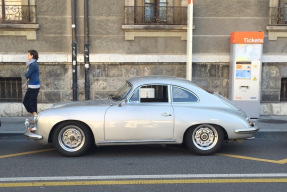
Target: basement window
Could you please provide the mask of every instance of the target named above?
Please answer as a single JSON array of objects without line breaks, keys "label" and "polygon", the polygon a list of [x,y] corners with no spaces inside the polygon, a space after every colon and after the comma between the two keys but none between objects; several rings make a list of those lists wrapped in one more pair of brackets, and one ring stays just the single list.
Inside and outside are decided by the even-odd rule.
[{"label": "basement window", "polygon": [[0,77],[0,102],[21,102],[22,100],[22,81],[21,77],[17,78],[12,78],[10,77],[6,78]]},{"label": "basement window", "polygon": [[280,97],[280,101],[287,101],[287,78],[282,78],[281,81],[281,86]]}]

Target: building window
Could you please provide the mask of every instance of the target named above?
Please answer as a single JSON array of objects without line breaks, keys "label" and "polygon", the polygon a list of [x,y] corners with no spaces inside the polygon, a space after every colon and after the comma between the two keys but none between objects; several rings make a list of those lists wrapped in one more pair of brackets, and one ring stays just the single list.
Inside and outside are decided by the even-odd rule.
[{"label": "building window", "polygon": [[144,12],[145,14],[145,22],[148,23],[166,23],[167,19],[167,8],[166,6],[167,4],[166,0],[145,0]]},{"label": "building window", "polygon": [[6,78],[0,77],[0,102],[21,102],[22,100],[22,80],[19,76],[19,78]]},{"label": "building window", "polygon": [[29,0],[27,2],[27,4],[22,4],[23,0],[0,0],[0,8],[1,6],[0,13],[0,19],[1,23],[34,23],[35,19],[34,18],[35,15],[34,8],[31,4],[30,6]]},{"label": "building window", "polygon": [[125,40],[133,40],[137,37],[179,37],[183,40],[186,40],[187,22],[187,0],[125,0],[125,19],[124,24],[121,26],[125,33]]},{"label": "building window", "polygon": [[125,23],[127,25],[155,25],[153,24],[162,25],[187,25],[187,6],[181,6],[178,0],[135,0],[133,6],[125,6],[125,14],[126,12]]},{"label": "building window", "polygon": [[273,25],[278,26],[283,25],[287,25],[287,0],[270,0],[269,15],[269,25]]},{"label": "building window", "polygon": [[265,27],[268,32],[268,39],[271,40],[277,40],[279,36],[280,37],[287,37],[287,0],[269,0],[269,25]]},{"label": "building window", "polygon": [[281,81],[281,88],[280,97],[280,101],[287,101],[287,78],[282,78]]}]

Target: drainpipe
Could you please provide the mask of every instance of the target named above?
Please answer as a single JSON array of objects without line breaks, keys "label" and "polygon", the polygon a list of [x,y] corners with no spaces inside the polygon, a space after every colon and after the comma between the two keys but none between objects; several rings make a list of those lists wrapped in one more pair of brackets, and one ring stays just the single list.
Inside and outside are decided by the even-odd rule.
[{"label": "drainpipe", "polygon": [[186,79],[191,81],[192,79],[192,46],[193,22],[193,0],[188,0],[188,8],[187,25],[187,55],[186,72]]},{"label": "drainpipe", "polygon": [[76,22],[76,5],[77,7],[76,1],[78,0],[73,0],[71,1],[72,13],[72,71],[73,81],[72,85],[73,89],[73,101],[77,101],[78,99],[78,93],[77,76],[77,39]]},{"label": "drainpipe", "polygon": [[2,15],[1,16],[3,21],[7,20],[6,19],[5,16],[6,18],[5,7],[5,1],[3,0],[1,0],[1,6],[2,4],[1,9],[2,9],[1,12],[2,10]]},{"label": "drainpipe", "polygon": [[84,3],[84,42],[84,53],[85,71],[85,98],[86,100],[90,100],[90,84],[89,71],[90,67],[89,58],[89,20],[88,18],[89,14],[88,10],[89,8],[88,4],[88,0],[85,0]]}]

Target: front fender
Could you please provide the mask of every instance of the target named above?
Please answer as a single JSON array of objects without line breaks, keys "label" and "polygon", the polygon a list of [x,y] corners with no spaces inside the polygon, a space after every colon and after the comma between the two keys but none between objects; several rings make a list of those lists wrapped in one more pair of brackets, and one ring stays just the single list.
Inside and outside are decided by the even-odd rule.
[{"label": "front fender", "polygon": [[42,140],[38,140],[38,142],[45,144],[51,141],[50,137],[56,127],[61,123],[67,121],[76,121],[81,122],[87,125],[91,130],[94,136],[95,141],[99,140],[100,142],[104,137],[104,119],[105,111],[109,108],[105,106],[89,107],[86,106],[85,108],[76,107],[62,108],[58,108],[46,110],[43,111],[38,114],[37,129],[35,133],[43,136]]}]

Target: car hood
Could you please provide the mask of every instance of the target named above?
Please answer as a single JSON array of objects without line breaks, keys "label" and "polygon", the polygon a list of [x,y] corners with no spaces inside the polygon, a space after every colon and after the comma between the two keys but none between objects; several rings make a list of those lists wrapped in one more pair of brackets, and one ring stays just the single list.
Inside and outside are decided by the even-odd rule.
[{"label": "car hood", "polygon": [[60,108],[69,107],[86,106],[94,106],[109,105],[115,102],[113,102],[113,101],[107,98],[105,99],[100,99],[84,101],[79,101],[67,102],[63,102],[52,105],[51,108]]}]

